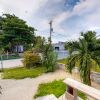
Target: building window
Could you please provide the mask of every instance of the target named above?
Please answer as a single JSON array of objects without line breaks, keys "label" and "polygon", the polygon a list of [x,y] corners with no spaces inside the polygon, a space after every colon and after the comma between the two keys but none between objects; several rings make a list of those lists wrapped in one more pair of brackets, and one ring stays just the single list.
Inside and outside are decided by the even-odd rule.
[{"label": "building window", "polygon": [[55,47],[55,50],[59,51],[59,47]]}]

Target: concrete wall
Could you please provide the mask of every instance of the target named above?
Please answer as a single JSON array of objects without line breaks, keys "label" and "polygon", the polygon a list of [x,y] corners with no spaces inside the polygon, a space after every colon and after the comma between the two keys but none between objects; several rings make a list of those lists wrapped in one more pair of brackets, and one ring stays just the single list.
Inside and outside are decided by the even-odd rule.
[{"label": "concrete wall", "polygon": [[99,84],[100,84],[100,73],[96,72],[91,72],[91,80]]}]

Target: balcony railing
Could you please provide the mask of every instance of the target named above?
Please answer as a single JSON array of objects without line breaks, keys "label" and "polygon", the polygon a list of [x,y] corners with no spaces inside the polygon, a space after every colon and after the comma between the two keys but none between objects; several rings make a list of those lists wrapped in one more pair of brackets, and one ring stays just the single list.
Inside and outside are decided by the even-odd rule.
[{"label": "balcony railing", "polygon": [[[64,83],[67,85],[67,87],[68,87],[65,96],[66,100],[78,100],[78,95],[77,95],[77,91],[80,91],[85,94],[89,97],[93,98],[93,100],[100,100],[100,90],[95,89],[95,88],[89,86],[82,83],[81,82],[79,82],[72,79],[68,78],[64,80]],[[70,92],[69,89],[73,89]],[[92,100],[92,99],[89,99],[89,100]],[[70,88],[68,89],[68,88]],[[72,93],[71,93],[72,92]]]}]

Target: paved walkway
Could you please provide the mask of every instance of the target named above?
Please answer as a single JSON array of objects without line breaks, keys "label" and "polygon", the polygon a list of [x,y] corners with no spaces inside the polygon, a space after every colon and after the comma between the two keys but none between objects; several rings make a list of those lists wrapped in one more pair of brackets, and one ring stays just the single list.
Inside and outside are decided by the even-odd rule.
[{"label": "paved walkway", "polygon": [[[10,68],[20,66],[22,66],[22,61],[21,60],[23,59],[15,59],[11,60],[4,60],[3,63],[3,68]],[[1,67],[1,60],[0,62],[0,69]]]},{"label": "paved walkway", "polygon": [[[51,73],[47,73],[40,76],[36,78],[31,78],[33,79],[29,78],[23,79],[21,80],[7,79],[6,80],[0,79],[0,84],[2,87],[2,95],[0,95],[0,100],[34,100],[33,97],[35,94],[38,88],[39,84],[46,82],[48,82],[52,81],[56,79],[57,80],[67,78],[67,77],[75,79],[79,79],[78,76],[78,75],[73,74],[73,77],[69,74],[64,71],[63,69],[60,69],[55,72]],[[99,83],[98,85],[93,85],[99,89],[100,87]]]},{"label": "paved walkway", "polygon": [[0,95],[0,100],[33,100],[33,94],[34,96],[36,92],[39,84],[41,83],[48,82],[52,81],[56,79],[56,80],[59,79],[63,79],[67,77],[67,76],[70,77],[64,70],[57,70],[56,72],[44,74],[36,78],[31,79],[29,78],[24,79],[20,80],[14,80],[10,79],[4,80],[1,79],[0,81],[0,85],[1,85],[3,89],[2,92],[4,94]]}]

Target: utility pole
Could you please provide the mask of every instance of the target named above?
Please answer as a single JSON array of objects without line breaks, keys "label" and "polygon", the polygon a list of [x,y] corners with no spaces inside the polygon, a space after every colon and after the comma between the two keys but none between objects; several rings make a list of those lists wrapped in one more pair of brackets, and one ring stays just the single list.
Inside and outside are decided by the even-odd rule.
[{"label": "utility pole", "polygon": [[50,45],[52,41],[52,39],[51,38],[53,30],[52,25],[52,21],[53,23],[52,19],[49,23],[50,25]]}]

